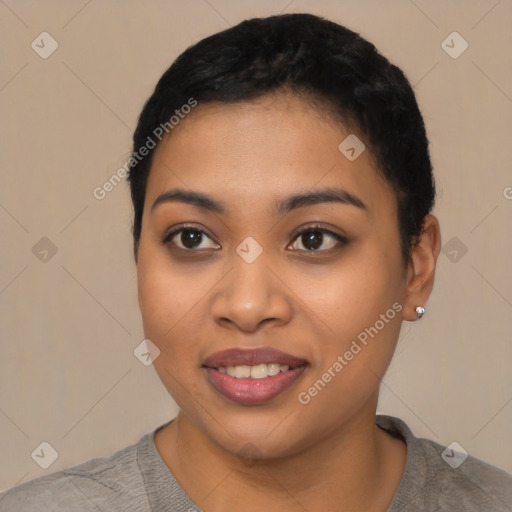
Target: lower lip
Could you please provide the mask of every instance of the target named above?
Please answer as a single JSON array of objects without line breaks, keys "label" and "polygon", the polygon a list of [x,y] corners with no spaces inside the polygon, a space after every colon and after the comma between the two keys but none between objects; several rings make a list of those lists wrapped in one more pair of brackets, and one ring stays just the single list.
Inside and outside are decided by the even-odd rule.
[{"label": "lower lip", "polygon": [[271,400],[292,386],[300,377],[307,367],[303,366],[271,376],[260,379],[244,378],[235,378],[221,372],[213,368],[205,368],[211,384],[217,391],[227,398],[240,405],[255,405],[262,404]]}]

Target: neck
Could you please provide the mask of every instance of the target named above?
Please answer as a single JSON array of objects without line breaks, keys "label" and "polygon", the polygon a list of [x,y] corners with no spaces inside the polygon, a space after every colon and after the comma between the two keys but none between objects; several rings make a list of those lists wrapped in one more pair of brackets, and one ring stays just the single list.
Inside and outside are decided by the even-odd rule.
[{"label": "neck", "polygon": [[155,443],[163,459],[185,491],[198,506],[211,512],[241,509],[247,511],[272,510],[277,508],[282,511],[333,510],[353,511],[360,510],[385,511],[392,499],[401,478],[405,464],[406,448],[404,443],[391,437],[375,425],[375,407],[364,409],[341,428],[333,432],[314,445],[292,456],[260,460],[243,460],[227,452],[213,442],[191,423],[181,412],[175,420],[155,435]]}]

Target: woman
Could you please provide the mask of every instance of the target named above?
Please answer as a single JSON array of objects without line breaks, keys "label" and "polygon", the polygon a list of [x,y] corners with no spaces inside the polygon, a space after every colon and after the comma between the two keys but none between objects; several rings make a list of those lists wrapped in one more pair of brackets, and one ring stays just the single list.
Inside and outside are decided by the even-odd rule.
[{"label": "woman", "polygon": [[58,510],[189,511],[302,511],[511,510],[511,475],[464,453],[415,436],[401,419],[376,414],[379,386],[392,357],[403,321],[420,320],[433,287],[436,262],[441,245],[439,223],[431,213],[435,191],[424,124],[411,87],[402,72],[359,35],[337,24],[307,13],[248,20],[203,40],[185,51],[163,75],[141,113],[135,133],[129,176],[134,210],[133,234],[140,308],[149,352],[158,375],[179,406],[179,416],[112,456],[91,460],[13,488],[0,499],[0,511]]}]

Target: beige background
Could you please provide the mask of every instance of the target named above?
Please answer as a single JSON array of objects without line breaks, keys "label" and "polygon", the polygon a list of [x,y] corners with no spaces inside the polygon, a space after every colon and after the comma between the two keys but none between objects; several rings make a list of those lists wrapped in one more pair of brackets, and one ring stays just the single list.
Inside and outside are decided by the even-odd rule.
[{"label": "beige background", "polygon": [[[132,258],[131,213],[127,183],[120,184],[102,200],[94,199],[93,190],[104,183],[127,159],[136,118],[159,77],[181,51],[199,39],[248,17],[290,12],[311,12],[333,19],[361,33],[404,70],[414,85],[428,128],[439,193],[435,212],[442,222],[443,245],[455,236],[468,249],[466,254],[450,244],[439,257],[436,288],[422,322],[404,324],[396,356],[383,382],[379,411],[403,418],[418,436],[427,437],[446,445],[456,440],[471,454],[512,472],[512,344],[512,301],[511,242],[512,188],[510,136],[512,125],[511,2],[507,0],[457,1],[303,1],[297,0],[67,1],[0,1],[1,72],[0,101],[2,112],[0,222],[2,246],[0,272],[0,490],[93,457],[107,455],[138,440],[142,434],[172,418],[176,408],[152,368],[142,365],[132,352],[144,337],[136,298],[135,266]],[[30,46],[42,31],[48,31],[60,46],[51,56],[43,60]],[[58,452],[58,459],[46,470],[39,467],[30,455],[45,440]],[[440,45],[455,30],[470,44],[460,58],[452,59]],[[32,249],[45,236],[58,248],[56,254],[43,263]]]}]

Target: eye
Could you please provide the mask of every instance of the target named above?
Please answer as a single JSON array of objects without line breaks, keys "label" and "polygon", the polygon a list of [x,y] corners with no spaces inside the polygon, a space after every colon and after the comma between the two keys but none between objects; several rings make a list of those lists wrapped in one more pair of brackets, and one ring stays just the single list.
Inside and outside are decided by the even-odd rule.
[{"label": "eye", "polygon": [[[345,237],[319,226],[310,226],[300,231],[294,239],[293,249],[301,251],[314,252],[327,252],[339,246],[347,245],[348,241]],[[305,248],[297,247],[297,243],[300,243]]]},{"label": "eye", "polygon": [[162,240],[162,244],[167,244],[171,243],[180,249],[191,251],[195,249],[216,249],[221,247],[216,243],[201,229],[194,227],[181,226],[183,227],[174,230],[170,233]]}]

